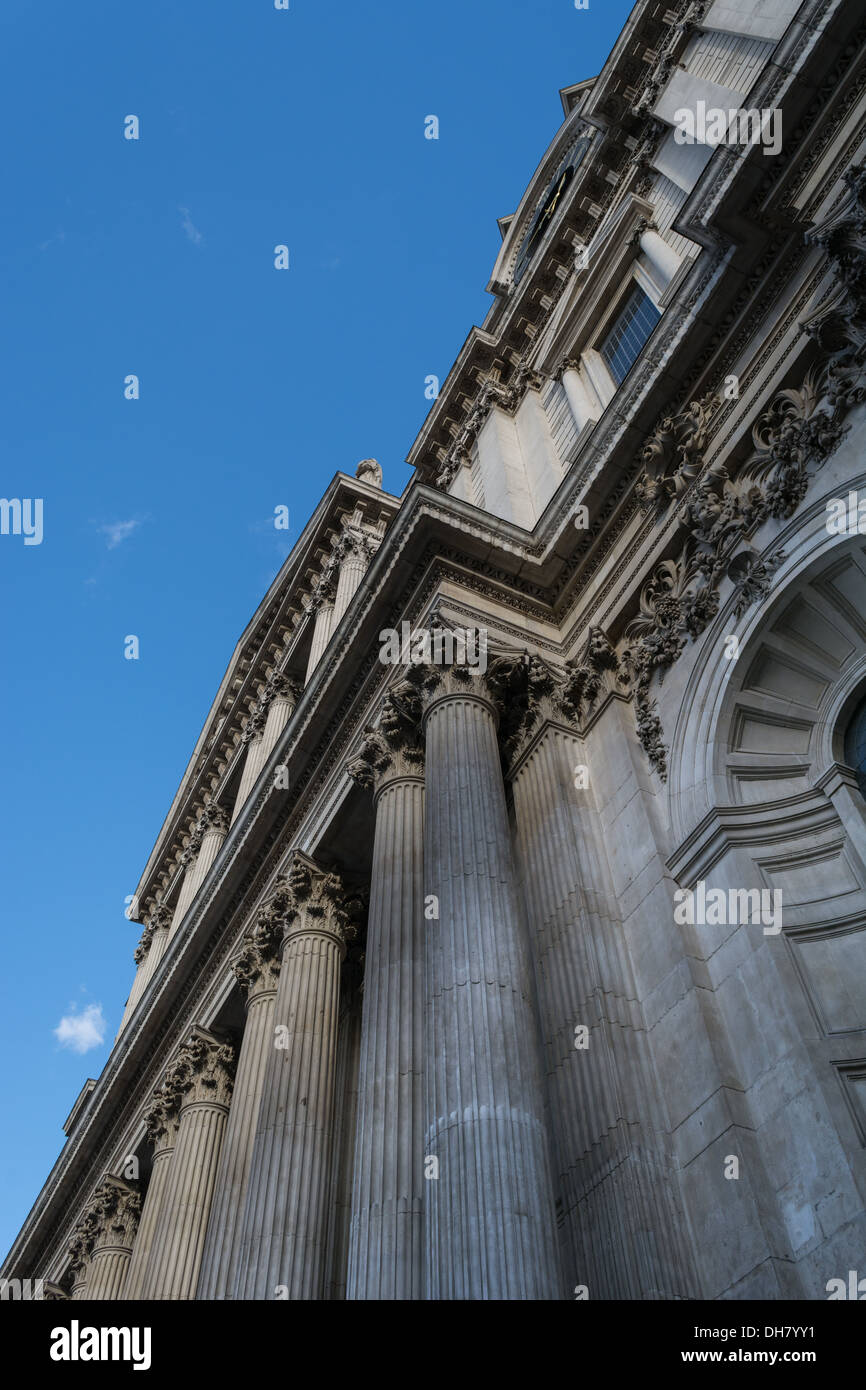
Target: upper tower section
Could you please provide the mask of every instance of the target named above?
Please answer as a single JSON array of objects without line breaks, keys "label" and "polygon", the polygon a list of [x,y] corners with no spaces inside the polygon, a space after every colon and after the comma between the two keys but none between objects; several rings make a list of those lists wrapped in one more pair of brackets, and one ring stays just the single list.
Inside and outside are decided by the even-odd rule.
[{"label": "upper tower section", "polygon": [[[487,288],[495,298],[482,326],[472,329],[410,453],[418,478],[531,531],[570,468],[588,450],[594,430],[628,376],[650,349],[654,330],[703,246],[715,244],[713,231],[688,215],[714,154],[726,157],[754,90],[795,17],[798,0],[639,0],[601,72],[561,91],[564,118],[514,213],[498,219],[502,241]],[[752,147],[736,150],[745,159],[773,134],[758,122]],[[724,117],[713,126],[705,118],[708,110]]]}]

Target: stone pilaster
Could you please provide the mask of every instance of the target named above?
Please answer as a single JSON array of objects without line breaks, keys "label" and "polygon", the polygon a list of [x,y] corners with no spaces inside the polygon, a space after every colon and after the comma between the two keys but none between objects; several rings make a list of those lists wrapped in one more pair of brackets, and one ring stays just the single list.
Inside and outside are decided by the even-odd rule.
[{"label": "stone pilaster", "polygon": [[182,1093],[177,1141],[169,1167],[165,1195],[153,1239],[141,1296],[145,1299],[185,1300],[194,1298],[231,1093],[235,1051],[231,1045],[198,1028],[180,1052],[170,1076]]},{"label": "stone pilaster", "polygon": [[509,829],[497,738],[497,708],[485,679],[466,670],[429,667],[422,677],[426,735],[425,892],[433,896],[438,916],[427,922],[427,1132],[424,1154],[438,1162],[438,1175],[427,1182],[426,1235],[426,1295],[427,1299],[510,1300],[554,1299],[561,1293],[558,1263],[531,956],[515,889]]},{"label": "stone pilaster", "polygon": [[184,918],[204,881],[226,836],[229,826],[229,818],[226,810],[215,802],[209,802],[203,810],[184,853],[185,867],[169,937],[174,936],[181,926]]},{"label": "stone pilaster", "polygon": [[265,908],[231,966],[246,997],[246,1019],[225,1138],[222,1148],[205,1244],[197,1297],[208,1301],[232,1298],[238,1253],[238,1243],[266,1069],[274,1039],[274,1010],[279,972],[282,923],[273,911]]},{"label": "stone pilaster", "polygon": [[172,911],[164,904],[158,904],[148,918],[134,955],[135,961],[138,968],[118,1031],[118,1036],[127,1024],[153,976],[167,944],[172,918]]},{"label": "stone pilaster", "polygon": [[426,922],[424,916],[424,806],[423,750],[418,696],[405,684],[385,700],[380,727],[366,736],[359,755],[347,768],[355,781],[374,790],[376,820],[365,963],[358,1106],[348,1268],[347,1299],[410,1300],[423,1298],[424,1112],[424,962]]},{"label": "stone pilaster", "polygon": [[124,1298],[129,1299],[140,1299],[153,1244],[154,1235],[164,1208],[171,1160],[177,1140],[180,1104],[183,1096],[177,1071],[173,1069],[153,1099],[145,1115],[145,1127],[152,1149],[152,1162],[150,1178],[144,1197],[140,1221],[126,1280]]},{"label": "stone pilaster", "polygon": [[335,589],[333,575],[327,574],[319,581],[309,611],[315,615],[311,646],[305,678],[305,685],[309,681],[328,644],[333,628]]},{"label": "stone pilaster", "polygon": [[321,1297],[334,1100],[335,1064],[341,961],[354,930],[352,897],[338,874],[323,869],[297,850],[292,857],[288,877],[279,882],[270,904],[283,923],[282,959],[274,1016],[273,1046],[268,1059],[245,1207],[235,1294],[236,1298],[309,1300]]},{"label": "stone pilaster", "polygon": [[110,1175],[103,1182],[95,1195],[92,1206],[96,1217],[96,1230],[88,1275],[86,1296],[90,1300],[115,1300],[123,1297],[123,1292],[141,1212],[141,1197],[137,1187]]}]

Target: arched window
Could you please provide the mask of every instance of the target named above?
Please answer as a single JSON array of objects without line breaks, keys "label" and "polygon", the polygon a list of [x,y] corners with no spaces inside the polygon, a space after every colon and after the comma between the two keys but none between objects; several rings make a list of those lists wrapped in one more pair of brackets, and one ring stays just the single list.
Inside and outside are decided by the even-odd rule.
[{"label": "arched window", "polygon": [[866,697],[863,698],[855,710],[848,724],[845,735],[844,756],[846,764],[856,771],[860,792],[866,799]]}]

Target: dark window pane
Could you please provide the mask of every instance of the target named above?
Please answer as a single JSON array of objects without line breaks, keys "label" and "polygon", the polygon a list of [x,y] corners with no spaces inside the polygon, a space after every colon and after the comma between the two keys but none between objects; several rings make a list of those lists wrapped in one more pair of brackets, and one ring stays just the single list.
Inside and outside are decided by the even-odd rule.
[{"label": "dark window pane", "polygon": [[602,343],[600,351],[617,385],[625,378],[660,317],[659,311],[640,287],[636,284],[629,294],[612,328]]},{"label": "dark window pane", "polygon": [[846,764],[856,772],[861,793],[866,798],[866,700],[863,700],[855,712],[846,730],[844,755]]}]

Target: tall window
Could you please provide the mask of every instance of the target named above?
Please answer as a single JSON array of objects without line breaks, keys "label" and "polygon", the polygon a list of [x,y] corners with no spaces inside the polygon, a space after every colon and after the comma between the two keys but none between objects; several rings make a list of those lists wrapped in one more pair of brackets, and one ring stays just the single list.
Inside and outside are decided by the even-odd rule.
[{"label": "tall window", "polygon": [[846,730],[844,754],[845,763],[856,772],[861,794],[866,798],[866,698],[860,702],[851,719]]},{"label": "tall window", "polygon": [[624,380],[659,319],[661,314],[640,286],[635,284],[627,296],[613,325],[600,347],[600,351],[617,385]]}]

